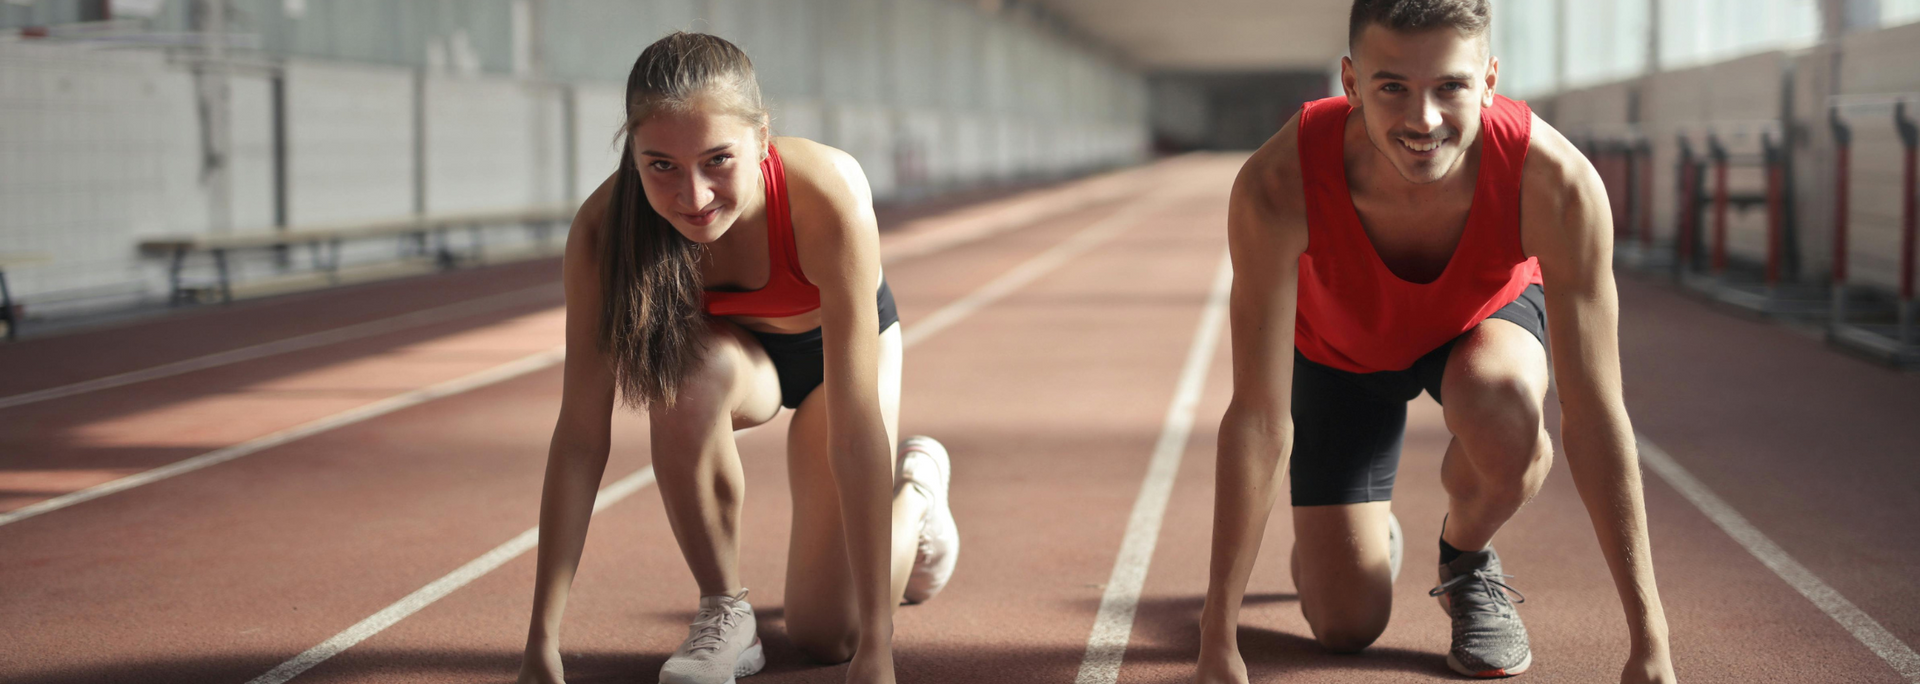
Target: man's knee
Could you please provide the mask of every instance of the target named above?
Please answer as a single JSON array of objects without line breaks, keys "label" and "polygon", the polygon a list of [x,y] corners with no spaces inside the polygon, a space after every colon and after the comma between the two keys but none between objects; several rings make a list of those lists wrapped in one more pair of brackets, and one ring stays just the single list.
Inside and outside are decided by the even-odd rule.
[{"label": "man's knee", "polygon": [[1333,652],[1348,653],[1360,651],[1374,643],[1383,633],[1388,621],[1390,609],[1375,609],[1337,610],[1308,621],[1316,641],[1323,647]]},{"label": "man's knee", "polygon": [[1517,482],[1552,457],[1544,431],[1542,391],[1531,381],[1517,376],[1479,378],[1465,391],[1447,394],[1448,426],[1465,448],[1475,470],[1491,482]]},{"label": "man's knee", "polygon": [[1383,557],[1374,565],[1321,564],[1313,568],[1302,568],[1299,550],[1295,549],[1292,565],[1302,611],[1316,640],[1324,647],[1335,652],[1352,652],[1364,649],[1382,634],[1389,620],[1392,604],[1392,579]]}]

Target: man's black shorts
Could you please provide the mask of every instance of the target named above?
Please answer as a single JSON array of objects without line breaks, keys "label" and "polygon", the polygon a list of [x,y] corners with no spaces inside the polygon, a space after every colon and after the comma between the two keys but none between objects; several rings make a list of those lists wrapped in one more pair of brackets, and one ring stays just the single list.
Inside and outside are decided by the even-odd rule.
[{"label": "man's black shorts", "polygon": [[[1340,505],[1390,500],[1404,434],[1408,403],[1424,390],[1442,402],[1442,377],[1457,337],[1422,356],[1409,369],[1360,374],[1336,369],[1307,360],[1296,351],[1292,390],[1293,446],[1290,464],[1292,506]],[[1544,294],[1539,285],[1531,285],[1514,301],[1489,316],[1519,324],[1546,345]]]}]

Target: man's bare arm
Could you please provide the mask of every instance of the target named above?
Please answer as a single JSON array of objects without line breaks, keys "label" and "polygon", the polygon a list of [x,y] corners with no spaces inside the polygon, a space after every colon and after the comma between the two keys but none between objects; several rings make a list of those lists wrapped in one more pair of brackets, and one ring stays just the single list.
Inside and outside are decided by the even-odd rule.
[{"label": "man's bare arm", "polygon": [[1298,159],[1297,116],[1248,161],[1234,184],[1229,213],[1229,244],[1234,271],[1230,309],[1234,394],[1220,426],[1209,586],[1202,622],[1202,642],[1197,682],[1246,682],[1246,674],[1235,636],[1239,609],[1284,470],[1292,433],[1290,408],[1298,262],[1307,242]]},{"label": "man's bare arm", "polygon": [[1631,655],[1623,681],[1672,681],[1667,625],[1655,583],[1634,434],[1623,402],[1618,340],[1618,299],[1612,273],[1612,226],[1605,188],[1592,166],[1559,134],[1536,118],[1534,139],[1524,173],[1522,203],[1524,248],[1539,259],[1543,273],[1553,365],[1562,414],[1562,433],[1568,465],[1587,510],[1623,604],[1631,642]]}]

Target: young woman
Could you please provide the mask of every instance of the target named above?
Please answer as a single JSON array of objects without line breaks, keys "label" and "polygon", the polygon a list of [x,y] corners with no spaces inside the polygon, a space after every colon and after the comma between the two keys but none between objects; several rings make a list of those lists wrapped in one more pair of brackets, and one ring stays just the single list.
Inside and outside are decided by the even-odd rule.
[{"label": "young woman", "polygon": [[567,350],[563,399],[545,473],[533,615],[520,682],[561,682],[558,631],[609,450],[610,419],[617,395],[649,415],[653,463],[672,529],[702,595],[688,638],[662,667],[662,684],[726,683],[764,665],[754,614],[736,564],[743,478],[733,432],[770,421],[783,406],[795,409],[787,441],[793,512],[784,615],[790,637],[807,654],[825,662],[851,661],[848,682],[892,682],[892,607],[928,599],[947,583],[959,546],[945,498],[950,466],[944,449],[931,438],[912,437],[894,455],[903,342],[891,293],[882,275],[869,187],[855,160],[836,149],[798,138],[768,138],[768,118],[749,59],[734,44],[706,34],[675,33],[646,48],[629,74],[621,167],[587,199],[575,219],[566,251]]}]

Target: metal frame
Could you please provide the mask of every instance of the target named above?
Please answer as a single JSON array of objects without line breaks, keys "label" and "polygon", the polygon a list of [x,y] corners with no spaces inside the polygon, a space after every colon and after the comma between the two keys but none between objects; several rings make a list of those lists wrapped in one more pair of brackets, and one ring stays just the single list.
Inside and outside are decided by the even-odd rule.
[{"label": "metal frame", "polygon": [[[1834,98],[1829,104],[1829,124],[1836,138],[1836,194],[1832,313],[1828,328],[1829,342],[1899,365],[1920,365],[1920,330],[1916,330],[1915,291],[1916,267],[1916,243],[1920,240],[1920,155],[1920,121],[1916,121],[1913,108],[1920,107],[1920,93],[1866,98]],[[1849,246],[1852,125],[1844,113],[1849,110],[1865,115],[1888,109],[1903,148],[1899,287],[1896,293],[1894,322],[1891,328],[1856,324],[1849,318]]]}]

